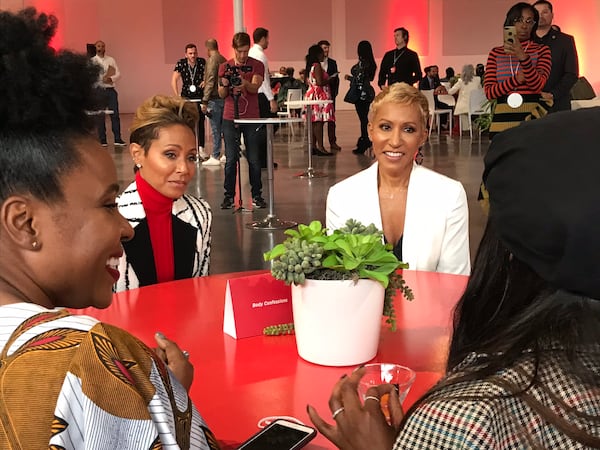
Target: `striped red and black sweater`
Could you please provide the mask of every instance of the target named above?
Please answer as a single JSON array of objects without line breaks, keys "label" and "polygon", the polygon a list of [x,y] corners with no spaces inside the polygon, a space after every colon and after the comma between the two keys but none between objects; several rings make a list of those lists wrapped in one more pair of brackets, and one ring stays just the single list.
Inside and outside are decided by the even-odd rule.
[{"label": "striped red and black sweater", "polygon": [[[494,47],[489,54],[486,67],[484,86],[485,93],[488,99],[498,99],[514,92],[522,94],[540,94],[549,76],[552,64],[550,48],[545,45],[528,40],[521,43],[527,56],[524,61],[520,61],[513,55],[506,54],[502,46]],[[519,71],[523,72],[525,79],[524,83],[519,83],[516,76]]]}]

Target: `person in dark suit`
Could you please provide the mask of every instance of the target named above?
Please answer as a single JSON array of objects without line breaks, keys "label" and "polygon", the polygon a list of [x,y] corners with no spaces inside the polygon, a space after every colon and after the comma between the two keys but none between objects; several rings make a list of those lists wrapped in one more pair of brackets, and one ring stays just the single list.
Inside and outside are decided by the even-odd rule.
[{"label": "person in dark suit", "polygon": [[409,33],[407,29],[403,27],[399,27],[394,30],[394,38],[396,46],[393,50],[386,52],[382,60],[378,77],[378,85],[381,90],[386,84],[389,86],[397,82],[403,82],[412,85],[421,79],[421,68],[418,54],[407,47],[409,40]]},{"label": "person in dark suit", "polygon": [[[435,65],[425,67],[425,76],[419,82],[419,90],[434,90],[435,109],[453,109],[446,104],[440,101],[437,96],[441,94],[447,94],[447,90],[441,83],[439,76],[439,68]],[[440,115],[440,123],[442,128],[446,129],[448,125],[448,117],[445,115]]]},{"label": "person in dark suit", "polygon": [[[330,81],[329,84],[333,102],[333,108],[335,112],[335,103],[339,90],[339,73],[336,60],[333,59],[328,56],[330,47],[330,42],[326,40],[322,40],[317,43],[323,49],[325,57],[321,65],[323,69],[329,76]],[[327,121],[327,131],[331,150],[341,151],[341,147],[337,144],[336,129],[336,125],[335,121]]]},{"label": "person in dark suit", "polygon": [[573,36],[561,32],[559,28],[553,25],[553,6],[548,0],[539,0],[533,4],[539,14],[539,22],[535,37],[538,42],[546,45],[551,49],[552,66],[550,74],[541,94],[543,99],[552,99],[554,103],[548,113],[571,109],[570,102],[571,98],[570,91],[579,76],[577,52]]},{"label": "person in dark suit", "polygon": [[439,70],[438,66],[432,65],[433,66],[428,66],[424,69],[425,75],[419,82],[419,90],[435,90],[442,85],[439,76]]}]

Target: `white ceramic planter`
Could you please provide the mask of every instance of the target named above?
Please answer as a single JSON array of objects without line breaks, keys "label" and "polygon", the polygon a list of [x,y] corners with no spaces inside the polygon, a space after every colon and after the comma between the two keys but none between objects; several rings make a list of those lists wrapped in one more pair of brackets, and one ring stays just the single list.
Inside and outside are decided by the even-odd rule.
[{"label": "white ceramic planter", "polygon": [[345,366],[361,364],[374,358],[377,352],[379,340],[384,297],[384,288],[380,283],[372,280],[361,279],[356,283],[350,280],[306,280],[305,284],[298,286],[292,284],[292,299],[296,339],[299,356],[310,362],[328,366]]}]

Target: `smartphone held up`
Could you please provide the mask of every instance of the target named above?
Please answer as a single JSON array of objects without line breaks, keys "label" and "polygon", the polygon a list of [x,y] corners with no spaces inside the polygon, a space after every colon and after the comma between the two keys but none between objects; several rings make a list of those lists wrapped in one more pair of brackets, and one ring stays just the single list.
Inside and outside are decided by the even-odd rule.
[{"label": "smartphone held up", "polygon": [[517,37],[516,32],[516,27],[514,26],[504,26],[503,33],[503,40],[505,45],[510,44],[510,45],[514,44]]}]

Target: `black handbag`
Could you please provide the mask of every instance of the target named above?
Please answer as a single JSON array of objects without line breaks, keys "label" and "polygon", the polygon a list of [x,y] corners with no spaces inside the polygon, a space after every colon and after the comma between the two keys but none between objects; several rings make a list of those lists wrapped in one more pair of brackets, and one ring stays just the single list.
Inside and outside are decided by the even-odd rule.
[{"label": "black handbag", "polygon": [[344,101],[352,104],[356,104],[359,101],[361,96],[361,92],[357,83],[356,83],[352,81],[351,80],[350,87],[344,98]]},{"label": "black handbag", "polygon": [[375,92],[374,87],[369,84],[367,84],[363,86],[361,100],[369,102],[372,102],[375,97]]}]

